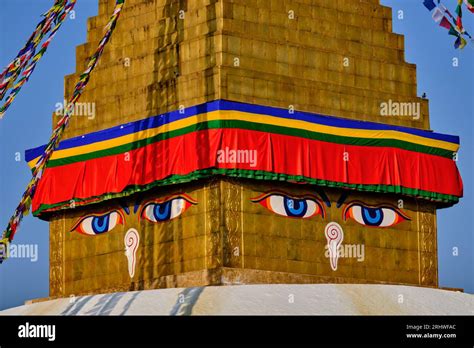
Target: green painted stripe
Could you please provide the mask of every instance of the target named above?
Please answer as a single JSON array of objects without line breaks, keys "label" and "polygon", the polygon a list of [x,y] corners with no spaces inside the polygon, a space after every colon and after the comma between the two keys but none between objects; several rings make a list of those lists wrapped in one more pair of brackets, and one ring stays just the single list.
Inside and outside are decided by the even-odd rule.
[{"label": "green painted stripe", "polygon": [[108,156],[121,154],[130,151],[149,145],[153,143],[201,130],[214,129],[239,129],[259,131],[322,141],[339,144],[362,146],[381,147],[391,147],[449,158],[453,158],[453,151],[392,139],[373,139],[339,136],[273,125],[268,125],[238,120],[217,120],[215,121],[202,122],[176,130],[159,134],[149,138],[111,148],[65,158],[52,160],[48,162],[48,167],[54,167],[88,160]]},{"label": "green painted stripe", "polygon": [[136,193],[144,192],[157,187],[175,184],[187,183],[196,180],[208,178],[217,175],[258,180],[294,182],[312,184],[320,186],[344,189],[349,189],[366,192],[387,193],[402,195],[429,200],[446,205],[452,205],[459,202],[459,197],[450,195],[398,186],[382,185],[368,185],[350,184],[314,179],[302,176],[296,176],[260,171],[233,169],[206,169],[196,171],[186,175],[173,175],[163,180],[159,180],[146,185],[131,185],[121,192],[117,193],[107,193],[100,196],[83,199],[74,199],[49,205],[47,204],[41,204],[39,208],[33,212],[33,216],[39,216],[47,210],[52,210],[54,211],[71,209],[71,202],[74,201],[76,207],[95,204],[108,200],[129,196]]}]

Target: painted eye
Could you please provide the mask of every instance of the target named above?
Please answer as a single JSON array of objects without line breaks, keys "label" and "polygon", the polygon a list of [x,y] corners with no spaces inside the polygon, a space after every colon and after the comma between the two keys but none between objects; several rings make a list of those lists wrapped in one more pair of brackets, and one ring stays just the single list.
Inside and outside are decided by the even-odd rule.
[{"label": "painted eye", "polygon": [[295,218],[302,218],[306,219],[318,215],[322,215],[324,218],[324,211],[319,201],[315,198],[300,197],[296,198],[281,194],[265,194],[263,197],[261,196],[251,200],[255,203],[259,203],[269,210],[279,215]]},{"label": "painted eye", "polygon": [[145,204],[141,211],[140,216],[145,219],[151,222],[163,222],[171,220],[179,216],[185,212],[189,207],[197,203],[188,197],[180,196],[179,197],[170,199],[160,202],[152,202]]},{"label": "painted eye", "polygon": [[122,214],[118,211],[114,211],[101,215],[92,215],[81,219],[74,227],[71,231],[75,231],[82,234],[87,235],[98,235],[106,233],[110,231],[115,228],[118,224],[123,225],[123,218]]},{"label": "painted eye", "polygon": [[344,220],[351,218],[361,225],[373,227],[390,227],[406,220],[411,220],[399,210],[395,208],[385,206],[383,207],[371,207],[356,203],[352,203],[347,206],[344,211]]}]

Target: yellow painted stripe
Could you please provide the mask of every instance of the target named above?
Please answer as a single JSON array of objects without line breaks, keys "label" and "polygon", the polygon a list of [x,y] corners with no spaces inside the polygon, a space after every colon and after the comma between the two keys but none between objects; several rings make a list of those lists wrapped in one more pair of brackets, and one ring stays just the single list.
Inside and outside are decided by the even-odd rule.
[{"label": "yellow painted stripe", "polygon": [[[458,150],[459,145],[439,140],[427,138],[415,135],[392,130],[371,130],[344,128],[322,125],[300,120],[288,119],[272,116],[256,114],[238,111],[217,110],[212,112],[200,114],[166,124],[159,127],[145,130],[135,133],[126,135],[112,139],[68,149],[55,151],[51,157],[51,160],[60,159],[88,153],[111,148],[155,136],[159,134],[180,129],[200,122],[220,120],[238,120],[270,125],[274,125],[334,135],[350,137],[376,139],[392,139],[399,140],[421,145],[449,150],[454,152]],[[30,167],[33,167],[39,157],[28,162]]]}]

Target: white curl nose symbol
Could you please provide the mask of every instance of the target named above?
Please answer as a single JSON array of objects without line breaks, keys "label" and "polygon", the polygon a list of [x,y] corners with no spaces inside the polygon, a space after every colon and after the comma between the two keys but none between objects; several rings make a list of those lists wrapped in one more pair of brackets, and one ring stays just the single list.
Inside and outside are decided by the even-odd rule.
[{"label": "white curl nose symbol", "polygon": [[139,235],[136,229],[129,229],[125,235],[124,239],[125,249],[125,254],[127,258],[128,262],[128,269],[130,278],[133,278],[135,272],[136,260],[136,254],[139,244]]},{"label": "white curl nose symbol", "polygon": [[329,222],[325,229],[325,234],[327,241],[327,246],[329,253],[329,258],[331,267],[333,271],[337,271],[337,264],[339,255],[338,250],[343,240],[343,229],[338,223],[334,222]]}]

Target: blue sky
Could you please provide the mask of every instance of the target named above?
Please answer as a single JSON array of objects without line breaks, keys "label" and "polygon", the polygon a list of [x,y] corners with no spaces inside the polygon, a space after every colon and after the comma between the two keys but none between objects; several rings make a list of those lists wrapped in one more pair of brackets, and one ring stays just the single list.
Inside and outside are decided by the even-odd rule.
[{"label": "blue sky", "polygon": [[[394,31],[405,35],[406,61],[417,64],[418,94],[427,93],[430,103],[431,127],[438,132],[460,135],[462,144],[459,165],[465,186],[465,198],[455,207],[438,211],[439,273],[441,286],[464,288],[466,292],[474,293],[473,238],[473,204],[472,200],[473,146],[472,142],[474,105],[473,93],[474,89],[474,45],[470,45],[460,52],[453,49],[454,38],[447,35],[447,31],[434,23],[429,12],[421,5],[422,0],[381,0],[382,4],[392,7],[394,15]],[[86,41],[86,20],[97,13],[97,0],[79,0],[76,6],[76,19],[67,20],[54,40],[45,56],[39,63],[30,81],[26,84],[0,124],[0,229],[4,229],[30,177],[30,173],[24,161],[23,154],[25,150],[45,143],[49,137],[52,125],[51,116],[57,103],[63,101],[64,87],[64,76],[75,71],[75,47]],[[49,267],[48,224],[29,215],[24,220],[14,242],[18,244],[38,244],[38,261],[33,263],[28,259],[11,259],[0,266],[0,309],[20,305],[27,299],[48,297]],[[53,0],[0,0],[0,65],[2,69],[13,58],[29,36],[38,22],[41,14],[51,6]],[[474,34],[474,15],[465,11],[465,27]],[[444,4],[454,10],[456,0],[443,0]],[[459,58],[459,67],[452,67],[453,58]],[[403,19],[397,19],[399,9],[403,11]],[[453,248],[458,248],[459,256],[453,256]],[[22,158],[16,161],[18,152]]]},{"label": "blue sky", "polygon": [[[438,210],[438,236],[439,276],[440,286],[462,288],[467,292],[474,293],[474,264],[473,253],[474,249],[473,228],[473,188],[472,184],[473,170],[473,153],[474,79],[474,43],[461,50],[455,50],[453,46],[455,37],[447,35],[447,30],[437,25],[431,18],[431,14],[422,4],[422,0],[381,0],[380,3],[393,8],[393,31],[405,35],[405,57],[406,61],[417,65],[418,94],[426,93],[429,100],[431,128],[438,132],[459,135],[461,139],[461,148],[458,165],[464,181],[464,197],[459,204],[451,208]],[[474,15],[464,9],[464,27],[474,36]],[[457,0],[443,0],[442,2],[453,14]],[[459,58],[459,67],[453,67],[453,58]],[[403,11],[403,19],[398,19],[398,11]],[[453,248],[458,248],[458,256],[453,256]]]}]

